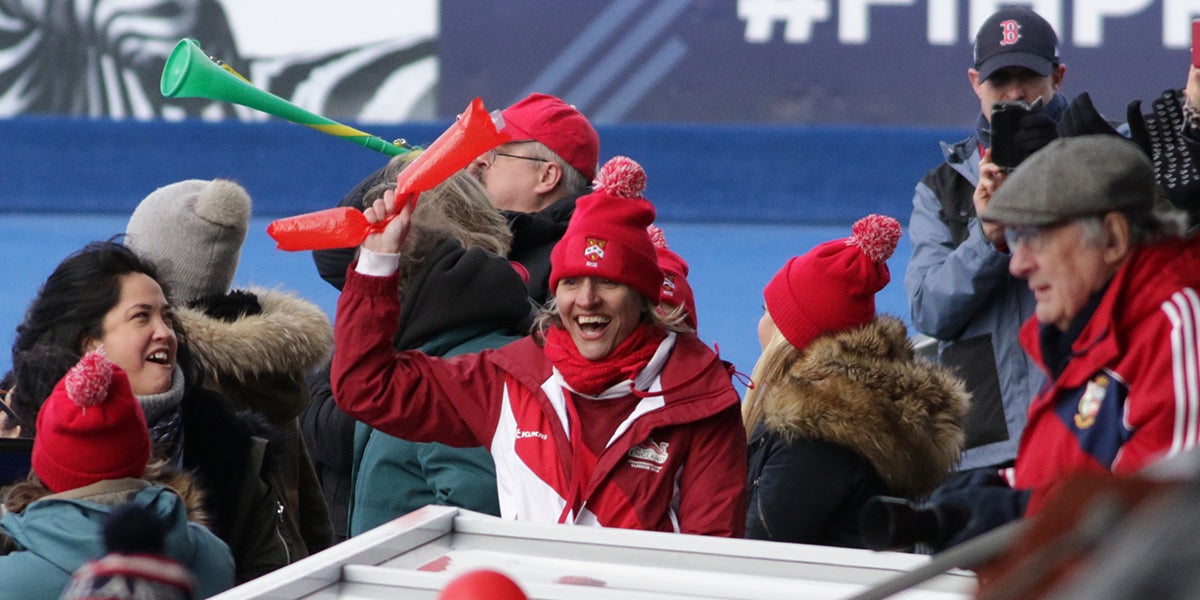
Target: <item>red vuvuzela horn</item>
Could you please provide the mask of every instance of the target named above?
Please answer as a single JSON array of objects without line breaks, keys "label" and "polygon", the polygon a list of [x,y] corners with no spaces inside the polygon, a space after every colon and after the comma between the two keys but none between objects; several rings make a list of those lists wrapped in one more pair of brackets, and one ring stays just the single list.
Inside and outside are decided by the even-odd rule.
[{"label": "red vuvuzela horn", "polygon": [[[415,196],[436,186],[469,164],[476,156],[511,140],[511,136],[498,130],[504,126],[497,113],[494,117],[487,113],[480,98],[475,98],[464,113],[423,152],[398,174],[396,198]],[[362,243],[373,229],[382,229],[386,222],[371,226],[359,210],[349,207],[338,207],[277,220],[268,225],[267,233],[276,241],[278,249],[292,251],[353,247]]]}]

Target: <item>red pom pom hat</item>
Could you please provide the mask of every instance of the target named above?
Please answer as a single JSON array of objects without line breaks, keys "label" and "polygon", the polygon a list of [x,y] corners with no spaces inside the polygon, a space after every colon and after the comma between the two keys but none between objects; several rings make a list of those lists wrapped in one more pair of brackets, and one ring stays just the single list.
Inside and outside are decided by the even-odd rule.
[{"label": "red pom pom hat", "polygon": [[764,297],[767,311],[784,337],[796,348],[804,348],[814,339],[827,333],[843,331],[867,324],[875,318],[875,294],[891,280],[886,260],[891,257],[902,234],[901,226],[894,218],[880,215],[870,215],[854,223],[851,237],[822,243],[804,255],[791,258],[764,288]]},{"label": "red pom pom hat", "polygon": [[593,192],[579,198],[565,234],[551,252],[550,291],[554,292],[560,279],[568,277],[597,277],[621,283],[630,287],[655,304],[659,302],[664,276],[659,266],[656,251],[647,230],[656,217],[654,206],[641,195],[646,179],[645,172],[639,164],[627,157],[618,156],[608,161],[602,168],[596,179]]},{"label": "red pom pom hat", "polygon": [[669,248],[662,230],[656,226],[650,225],[648,232],[655,247],[658,265],[663,272],[664,278],[660,294],[661,303],[673,307],[682,306],[686,309],[685,322],[693,329],[697,329],[697,321],[694,294],[687,279],[689,272],[689,267],[686,261],[678,254]]},{"label": "red pom pom hat", "polygon": [[144,414],[131,389],[126,373],[106,358],[102,351],[93,351],[86,354],[58,383],[38,413],[32,456],[32,469],[47,487],[57,493],[89,485],[103,480],[143,476],[150,454],[150,439]]}]

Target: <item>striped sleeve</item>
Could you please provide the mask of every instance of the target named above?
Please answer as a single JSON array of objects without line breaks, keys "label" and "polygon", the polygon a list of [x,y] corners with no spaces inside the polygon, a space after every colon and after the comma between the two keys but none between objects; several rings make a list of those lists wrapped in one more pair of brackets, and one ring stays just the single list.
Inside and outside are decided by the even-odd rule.
[{"label": "striped sleeve", "polygon": [[1174,419],[1171,443],[1167,456],[1174,455],[1197,446],[1200,429],[1200,356],[1198,350],[1200,335],[1198,328],[1200,321],[1200,297],[1193,288],[1184,288],[1171,296],[1161,307],[1171,325],[1170,335],[1171,381],[1174,404]]}]

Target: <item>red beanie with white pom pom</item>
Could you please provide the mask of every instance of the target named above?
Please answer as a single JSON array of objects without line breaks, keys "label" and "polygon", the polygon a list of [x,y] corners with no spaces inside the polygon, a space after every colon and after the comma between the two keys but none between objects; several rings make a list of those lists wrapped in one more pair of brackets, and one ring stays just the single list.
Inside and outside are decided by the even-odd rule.
[{"label": "red beanie with white pom pom", "polygon": [[869,215],[854,224],[851,237],[827,242],[819,245],[804,255],[790,259],[764,288],[765,307],[781,333],[795,348],[804,348],[816,337],[828,333],[847,330],[869,323],[875,316],[875,294],[886,286],[891,277],[885,261],[893,254],[902,233],[901,226],[895,219],[880,215]]},{"label": "red beanie with white pom pom", "polygon": [[40,480],[51,490],[58,493],[92,484],[103,480],[143,476],[150,456],[150,439],[144,414],[131,389],[126,373],[107,359],[101,351],[93,351],[86,354],[58,383],[38,412],[32,455],[32,468]]},{"label": "red beanie with white pom pom", "polygon": [[605,163],[596,179],[593,192],[579,198],[565,234],[551,252],[550,290],[553,294],[560,279],[568,277],[598,277],[627,285],[655,304],[659,302],[663,276],[657,262],[656,250],[646,229],[655,220],[655,208],[640,195],[645,186],[646,177],[641,165],[626,157],[618,156]]}]

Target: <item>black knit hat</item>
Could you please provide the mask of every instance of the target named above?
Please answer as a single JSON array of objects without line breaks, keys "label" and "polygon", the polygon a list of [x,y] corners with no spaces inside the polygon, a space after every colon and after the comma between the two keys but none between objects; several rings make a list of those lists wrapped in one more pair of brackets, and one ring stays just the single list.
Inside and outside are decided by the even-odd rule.
[{"label": "black knit hat", "polygon": [[151,510],[143,506],[129,503],[117,506],[105,521],[103,533],[107,554],[101,558],[87,562],[76,570],[59,600],[133,600],[141,598],[152,598],[156,600],[192,600],[194,596],[194,579],[182,564],[162,554],[167,527]]}]

